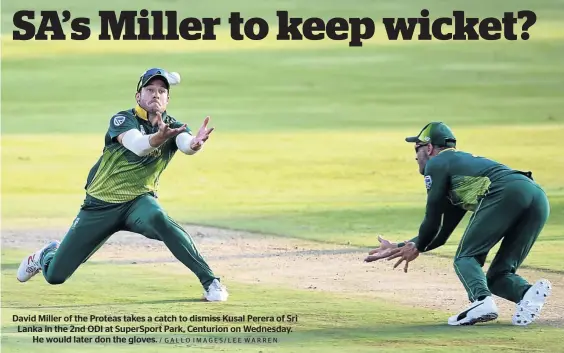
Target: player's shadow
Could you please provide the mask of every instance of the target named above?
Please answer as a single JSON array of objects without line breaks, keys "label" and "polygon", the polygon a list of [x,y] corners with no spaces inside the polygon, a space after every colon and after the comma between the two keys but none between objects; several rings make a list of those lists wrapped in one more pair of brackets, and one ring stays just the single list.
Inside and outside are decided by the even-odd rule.
[{"label": "player's shadow", "polygon": [[157,300],[141,301],[125,302],[117,304],[115,302],[109,303],[78,304],[60,305],[54,305],[52,306],[48,305],[36,306],[38,305],[30,306],[8,306],[2,305],[1,308],[4,309],[56,309],[73,308],[96,307],[105,307],[118,305],[121,306],[151,304],[168,304],[191,303],[206,303],[206,301],[200,298],[184,298],[180,299],[171,299]]},{"label": "player's shadow", "polygon": [[15,270],[13,271],[17,270],[20,264],[18,263],[6,263],[1,265],[1,269],[2,271],[7,270],[11,270],[9,271]]}]

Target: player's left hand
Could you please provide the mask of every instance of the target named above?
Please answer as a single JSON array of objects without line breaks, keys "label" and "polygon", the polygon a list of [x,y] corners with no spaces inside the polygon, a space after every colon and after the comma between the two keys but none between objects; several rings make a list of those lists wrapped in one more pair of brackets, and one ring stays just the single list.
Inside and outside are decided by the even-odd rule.
[{"label": "player's left hand", "polygon": [[416,247],[415,243],[411,242],[407,242],[405,246],[392,250],[393,253],[388,256],[387,259],[388,261],[398,257],[400,258],[396,263],[393,268],[397,268],[405,260],[404,271],[406,274],[408,271],[408,266],[410,262],[415,260],[419,256],[419,252]]},{"label": "player's left hand", "polygon": [[368,254],[370,254],[363,260],[366,262],[370,262],[385,258],[391,255],[393,250],[398,248],[398,244],[389,241],[385,239],[378,235],[378,239],[380,243],[379,247],[371,250]]},{"label": "player's left hand", "polygon": [[213,131],[215,127],[209,128],[207,126],[209,122],[210,118],[211,117],[207,116],[195,137],[193,139],[191,145],[191,149],[193,150],[197,150],[201,148],[203,144],[207,141],[210,135]]}]

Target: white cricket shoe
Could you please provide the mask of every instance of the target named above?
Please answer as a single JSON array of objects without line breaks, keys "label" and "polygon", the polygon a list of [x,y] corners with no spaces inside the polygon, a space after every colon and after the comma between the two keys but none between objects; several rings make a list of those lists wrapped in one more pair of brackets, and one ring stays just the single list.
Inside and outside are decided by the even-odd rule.
[{"label": "white cricket shoe", "polygon": [[33,253],[23,259],[18,269],[17,276],[18,281],[22,282],[26,282],[34,276],[41,271],[40,259],[45,251],[50,250],[56,249],[60,245],[60,241],[52,241],[40,249]]},{"label": "white cricket shoe", "polygon": [[456,315],[452,316],[448,319],[448,324],[453,326],[472,325],[482,322],[487,322],[498,318],[498,309],[491,295],[482,300],[476,300],[463,311]]},{"label": "white cricket shoe", "polygon": [[218,281],[220,280],[214,279],[213,281],[208,288],[208,290],[204,292],[204,296],[205,300],[210,301],[225,301],[227,300],[229,295],[227,291],[227,288]]},{"label": "white cricket shoe", "polygon": [[551,295],[551,282],[546,279],[540,279],[527,291],[520,302],[516,306],[516,310],[513,316],[512,321],[513,325],[521,326],[525,326],[535,321],[538,317],[546,300]]}]

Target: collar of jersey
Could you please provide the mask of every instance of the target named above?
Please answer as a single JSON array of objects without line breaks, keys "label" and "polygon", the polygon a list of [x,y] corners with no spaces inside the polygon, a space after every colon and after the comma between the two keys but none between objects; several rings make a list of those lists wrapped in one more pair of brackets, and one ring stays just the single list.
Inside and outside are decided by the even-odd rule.
[{"label": "collar of jersey", "polygon": [[[135,114],[140,118],[146,121],[148,121],[148,112],[142,108],[138,103],[134,109]],[[166,112],[163,112],[162,115],[163,120],[166,116]]]},{"label": "collar of jersey", "polygon": [[146,121],[148,121],[148,112],[144,109],[143,109],[138,103],[134,109],[135,114],[140,118]]},{"label": "collar of jersey", "polygon": [[437,154],[440,154],[446,151],[452,151],[456,149],[454,148],[449,148],[442,150]]}]

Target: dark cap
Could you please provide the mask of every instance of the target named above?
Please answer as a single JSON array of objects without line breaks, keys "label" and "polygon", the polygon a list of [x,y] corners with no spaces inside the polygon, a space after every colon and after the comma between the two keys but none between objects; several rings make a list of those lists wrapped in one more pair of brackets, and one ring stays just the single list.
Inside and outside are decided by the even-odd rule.
[{"label": "dark cap", "polygon": [[157,77],[162,79],[165,83],[167,89],[170,89],[171,84],[169,80],[170,75],[166,70],[159,68],[151,68],[143,73],[139,79],[137,86],[137,92],[139,92],[143,87],[147,86],[149,82],[153,79]]},{"label": "dark cap", "polygon": [[456,147],[456,139],[451,129],[445,124],[441,122],[431,122],[424,127],[417,136],[409,137],[405,138],[406,142],[416,143],[429,144],[435,145],[441,147]]}]

